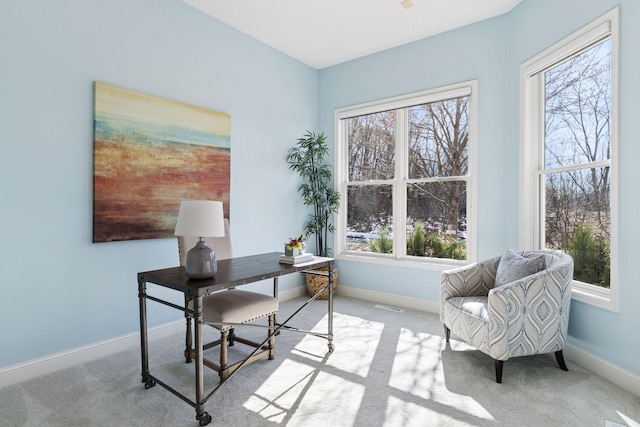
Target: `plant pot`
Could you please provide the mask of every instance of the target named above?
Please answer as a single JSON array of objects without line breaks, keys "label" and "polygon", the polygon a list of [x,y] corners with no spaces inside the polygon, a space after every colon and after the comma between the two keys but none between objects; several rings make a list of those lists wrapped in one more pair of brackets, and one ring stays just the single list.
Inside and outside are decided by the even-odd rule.
[{"label": "plant pot", "polygon": [[[329,279],[328,274],[328,267],[319,268],[306,273],[306,284],[309,295],[313,296],[320,292],[327,284]],[[335,297],[338,283],[338,270],[334,266],[333,271],[333,294]],[[327,300],[329,296],[328,289],[327,289],[316,299]]]},{"label": "plant pot", "polygon": [[286,244],[284,247],[284,250],[285,256],[290,256],[294,257],[303,254],[303,253],[300,249],[293,247],[295,248],[288,249]]}]

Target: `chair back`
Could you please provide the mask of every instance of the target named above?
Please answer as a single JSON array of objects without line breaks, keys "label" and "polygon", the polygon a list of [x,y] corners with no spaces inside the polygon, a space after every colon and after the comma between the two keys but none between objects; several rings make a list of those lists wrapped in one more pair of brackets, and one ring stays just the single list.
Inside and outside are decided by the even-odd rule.
[{"label": "chair back", "polygon": [[[229,219],[225,217],[224,222],[225,236],[221,237],[208,237],[204,238],[205,242],[214,252],[218,260],[228,259],[233,257],[229,223]],[[184,266],[186,258],[187,252],[197,244],[199,238],[195,237],[178,236],[178,244],[180,265]]]}]

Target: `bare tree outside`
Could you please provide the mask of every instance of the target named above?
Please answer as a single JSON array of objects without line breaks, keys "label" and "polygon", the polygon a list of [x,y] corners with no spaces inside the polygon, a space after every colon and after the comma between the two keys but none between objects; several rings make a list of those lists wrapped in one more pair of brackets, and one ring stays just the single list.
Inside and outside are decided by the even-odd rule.
[{"label": "bare tree outside", "polygon": [[469,136],[468,113],[468,96],[420,105],[409,108],[409,180],[419,180],[409,184],[407,209],[409,220],[418,220],[424,223],[428,232],[439,234],[444,240],[458,240],[466,234],[466,178],[468,174],[468,140]]},{"label": "bare tree outside", "polygon": [[349,183],[347,187],[347,249],[351,250],[387,253],[393,250],[391,243],[393,232],[393,182],[396,178],[396,148],[403,147],[407,161],[406,210],[406,243],[408,255],[444,258],[466,259],[465,243],[466,231],[466,208],[469,153],[468,145],[469,133],[468,112],[469,96],[417,105],[403,109],[401,117],[406,117],[407,141],[398,144],[396,134],[396,120],[398,113],[393,110],[355,117],[348,119]]},{"label": "bare tree outside", "polygon": [[610,42],[605,40],[545,72],[545,155],[543,177],[545,192],[545,247],[565,250],[574,257],[575,265],[574,279],[609,288],[610,204],[610,174],[611,52]]},{"label": "bare tree outside", "polygon": [[396,115],[394,110],[355,117],[349,120],[348,132],[349,136],[349,182],[380,180],[389,180],[395,178],[395,139]]},{"label": "bare tree outside", "polygon": [[347,191],[347,222],[348,250],[369,251],[371,242],[385,229],[389,234],[393,232],[393,206],[391,181],[395,178],[396,114],[394,110],[354,117],[348,120],[348,145],[349,167],[349,185]]}]

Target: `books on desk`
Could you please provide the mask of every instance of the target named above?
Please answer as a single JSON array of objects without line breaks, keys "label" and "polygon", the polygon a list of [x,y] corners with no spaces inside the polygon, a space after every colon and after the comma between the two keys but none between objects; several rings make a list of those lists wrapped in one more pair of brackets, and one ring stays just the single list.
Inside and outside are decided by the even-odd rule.
[{"label": "books on desk", "polygon": [[313,261],[314,257],[313,254],[301,254],[303,255],[291,256],[281,255],[279,259],[279,262],[285,264],[290,264],[294,265],[306,262]]}]

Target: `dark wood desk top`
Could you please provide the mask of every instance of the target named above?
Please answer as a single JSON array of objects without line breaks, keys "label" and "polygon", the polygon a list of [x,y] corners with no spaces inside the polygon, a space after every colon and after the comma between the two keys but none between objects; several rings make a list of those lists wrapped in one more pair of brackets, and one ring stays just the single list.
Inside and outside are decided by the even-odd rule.
[{"label": "dark wood desk top", "polygon": [[255,282],[301,271],[327,266],[334,263],[334,258],[314,257],[313,261],[295,265],[283,264],[279,263],[279,258],[283,253],[275,252],[222,260],[217,261],[218,269],[214,278],[201,280],[190,279],[186,274],[184,267],[176,267],[138,273],[138,280],[155,284],[180,291],[191,297],[203,296],[213,292],[241,285]]}]

